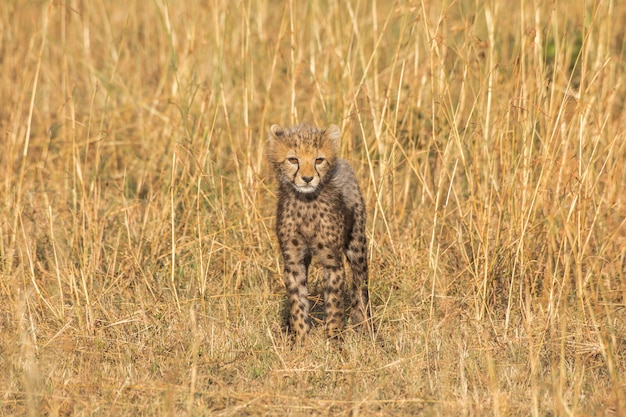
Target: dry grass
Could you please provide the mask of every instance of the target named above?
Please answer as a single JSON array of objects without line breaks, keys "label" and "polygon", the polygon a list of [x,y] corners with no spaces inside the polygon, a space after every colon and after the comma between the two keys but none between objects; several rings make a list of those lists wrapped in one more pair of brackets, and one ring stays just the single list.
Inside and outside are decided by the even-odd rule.
[{"label": "dry grass", "polygon": [[[456,1],[191,1],[187,2],[72,0],[66,2],[11,0],[0,5],[0,125],[2,129],[0,259],[0,415],[495,415],[626,415],[626,179],[624,2]],[[282,330],[283,293],[273,222],[275,187],[262,153],[270,123],[342,124],[342,155],[351,161],[361,180],[369,210],[372,306],[378,331],[375,338],[359,338],[348,329],[341,345],[329,343],[317,325],[307,348],[294,348]]]}]

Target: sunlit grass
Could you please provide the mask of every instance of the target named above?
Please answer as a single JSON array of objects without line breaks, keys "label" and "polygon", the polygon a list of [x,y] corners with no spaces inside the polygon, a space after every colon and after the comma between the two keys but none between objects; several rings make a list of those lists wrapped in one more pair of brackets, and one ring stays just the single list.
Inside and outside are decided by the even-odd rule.
[{"label": "sunlit grass", "polygon": [[[391,2],[225,2],[75,1],[9,1],[0,6],[0,121],[4,145],[0,157],[2,216],[0,231],[0,411],[8,415],[416,415],[620,415],[626,413],[626,193],[624,5],[618,2]],[[348,328],[341,344],[328,342],[320,326],[314,325],[308,347],[296,348],[284,332],[284,300],[274,228],[275,184],[263,156],[267,129],[273,123],[303,123],[342,126],[341,154],[356,168],[368,208],[372,307],[376,337],[360,337]],[[313,304],[319,301],[319,271],[313,268]]]}]

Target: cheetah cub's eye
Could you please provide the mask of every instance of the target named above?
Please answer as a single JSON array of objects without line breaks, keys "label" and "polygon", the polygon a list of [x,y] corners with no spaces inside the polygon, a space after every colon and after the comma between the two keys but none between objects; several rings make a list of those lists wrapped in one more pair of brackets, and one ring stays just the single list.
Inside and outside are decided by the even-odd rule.
[{"label": "cheetah cub's eye", "polygon": [[297,165],[298,164],[298,160],[299,159],[291,157],[293,158],[287,158],[288,162],[289,162],[294,165]]},{"label": "cheetah cub's eye", "polygon": [[319,157],[321,158],[316,158],[315,160],[315,164],[318,165],[322,164],[325,160],[325,158],[323,158]]}]

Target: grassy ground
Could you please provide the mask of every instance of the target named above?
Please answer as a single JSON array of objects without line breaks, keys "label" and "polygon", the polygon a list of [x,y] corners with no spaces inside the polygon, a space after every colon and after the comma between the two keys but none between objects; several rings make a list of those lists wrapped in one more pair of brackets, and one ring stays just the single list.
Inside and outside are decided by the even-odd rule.
[{"label": "grassy ground", "polygon": [[[470,1],[199,1],[9,0],[0,5],[0,181],[0,415],[451,415],[590,416],[626,415],[626,112],[624,2]],[[335,123],[343,127],[341,153],[357,170],[368,207],[371,254],[371,300],[377,334],[360,338],[348,328],[342,344],[329,343],[317,324],[307,347],[294,347],[283,331],[284,298],[273,221],[276,188],[262,154],[268,126],[305,122],[323,125]],[[314,303],[319,303],[319,270],[313,269]]]}]

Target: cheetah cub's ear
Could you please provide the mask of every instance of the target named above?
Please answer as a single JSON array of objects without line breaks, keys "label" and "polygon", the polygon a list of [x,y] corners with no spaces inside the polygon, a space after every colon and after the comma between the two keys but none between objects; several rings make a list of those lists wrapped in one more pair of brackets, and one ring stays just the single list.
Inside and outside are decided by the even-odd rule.
[{"label": "cheetah cub's ear", "polygon": [[284,134],[284,129],[280,126],[276,124],[275,124],[270,127],[270,132],[273,137],[276,138],[282,137]]},{"label": "cheetah cub's ear", "polygon": [[[324,132],[325,137],[327,138],[336,144],[338,144],[340,137],[340,129],[337,125],[333,124],[331,124]],[[273,127],[277,125],[272,126]]]},{"label": "cheetah cub's ear", "polygon": [[272,163],[278,164],[282,162],[286,156],[288,150],[286,145],[282,141],[285,135],[285,130],[280,126],[275,124],[270,127],[266,151],[268,159]]},{"label": "cheetah cub's ear", "polygon": [[332,161],[335,157],[338,151],[338,146],[341,134],[338,126],[332,123],[328,128],[324,130],[323,134],[325,139],[325,144],[321,147],[328,153],[327,158]]}]

